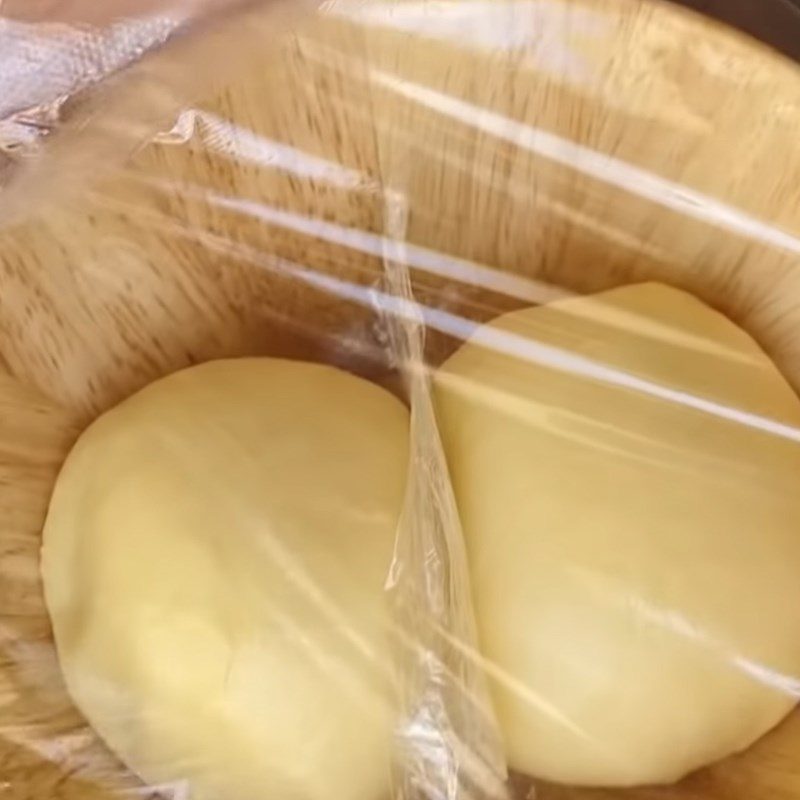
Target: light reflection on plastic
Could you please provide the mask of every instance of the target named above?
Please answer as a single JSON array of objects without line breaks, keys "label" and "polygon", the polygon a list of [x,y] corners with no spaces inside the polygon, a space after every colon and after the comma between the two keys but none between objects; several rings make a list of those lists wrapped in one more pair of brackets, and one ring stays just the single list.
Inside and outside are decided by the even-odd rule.
[{"label": "light reflection on plastic", "polygon": [[624,161],[506,116],[380,70],[370,70],[370,77],[376,84],[433,110],[577,172],[695,219],[800,255],[800,239],[711,197]]},{"label": "light reflection on plastic", "polygon": [[[404,243],[404,252],[408,265],[426,272],[456,280],[467,285],[476,286],[501,294],[535,303],[551,302],[572,295],[566,291],[550,285],[460,259],[416,245]],[[215,205],[235,211],[248,213],[268,222],[370,255],[383,258],[390,240],[383,236],[355,228],[351,228],[254,202],[215,195],[209,200]]]},{"label": "light reflection on plastic", "polygon": [[631,608],[647,622],[690,640],[719,655],[721,660],[756,679],[759,683],[770,686],[787,695],[796,698],[800,698],[800,679],[780,673],[739,653],[733,652],[722,642],[716,639],[710,632],[699,629],[695,624],[678,611],[666,608],[656,607],[640,596],[632,596],[623,585],[616,585],[612,579],[595,571],[590,571],[574,565],[567,565],[566,569],[585,584],[594,587],[604,599],[624,608]]},{"label": "light reflection on plastic", "polygon": [[[463,341],[469,341],[519,359],[686,406],[707,414],[800,443],[800,429],[762,416],[734,408],[682,391],[669,388],[594,361],[588,358],[505,331],[484,326],[476,328],[476,323],[459,315],[426,306],[357,285],[300,265],[292,265],[293,274],[319,289],[371,308],[378,304],[381,310],[413,322],[418,321],[420,308],[427,326]],[[378,235],[295,214],[252,201],[206,193],[204,199],[213,204],[383,258],[389,241]],[[403,245],[407,264],[496,290],[494,282],[499,274],[508,279],[515,277],[467,262],[456,260],[414,245]],[[467,268],[474,273],[458,275],[458,270]],[[449,267],[447,272],[436,270],[435,266]],[[532,302],[548,302],[539,295]],[[548,294],[558,290],[545,285]],[[524,281],[538,289],[539,283]],[[275,258],[276,263],[292,263]]]},{"label": "light reflection on plastic", "polygon": [[[451,256],[412,244],[403,244],[408,265],[420,270],[536,304],[550,302],[568,297],[573,293],[555,286]],[[324,240],[365,254],[382,258],[386,252],[387,238],[378,234],[306,216],[254,201],[228,197],[203,191],[202,198],[215,206],[254,217],[268,223]],[[167,189],[165,183],[155,180],[146,180],[150,184]],[[190,187],[181,186],[181,192],[185,195],[191,192]]]},{"label": "light reflection on plastic", "polygon": [[502,53],[521,51],[534,65],[558,75],[580,81],[592,77],[592,67],[583,54],[569,46],[569,37],[577,35],[599,37],[610,32],[609,18],[588,9],[570,7],[568,15],[562,6],[536,0],[523,0],[519,2],[498,2],[491,0],[474,0],[468,3],[441,0],[436,2],[373,3],[333,2],[326,5],[325,10],[328,14],[344,18],[365,26],[392,29],[428,38],[452,42],[455,46]]},{"label": "light reflection on plastic", "polygon": [[[244,530],[255,527],[253,541],[271,563],[277,566],[284,578],[320,615],[352,650],[365,661],[378,666],[382,664],[381,656],[366,637],[351,626],[347,615],[340,606],[308,573],[301,559],[267,528],[262,531],[260,522],[253,520],[231,501],[229,494],[213,487],[221,507],[229,507],[231,518]],[[162,431],[161,435],[164,442],[170,446],[182,469],[187,475],[192,476],[196,468],[193,462],[181,457],[186,454],[181,442]],[[232,444],[227,456],[242,459],[247,453]]]},{"label": "light reflection on plastic", "polygon": [[[464,341],[468,339],[474,344],[563,372],[574,374],[600,382],[649,395],[665,401],[678,403],[710,415],[800,443],[800,429],[757,415],[708,400],[679,390],[671,389],[596,362],[588,358],[508,332],[484,326],[476,329],[472,321],[442,310],[422,307],[426,325]],[[363,295],[369,295],[364,288],[307,269],[306,279],[327,291],[357,302],[370,302]],[[383,309],[407,318],[414,318],[414,309],[405,307],[409,302],[383,294],[380,299]]]},{"label": "light reflection on plastic", "polygon": [[[172,131],[156,138],[161,143],[186,143],[199,128],[204,146],[215,152],[269,168],[274,168],[349,190],[363,189],[377,193],[379,185],[360,172],[261,136],[253,131],[206,111],[192,110],[182,114]],[[411,246],[409,265],[432,273],[449,277],[502,294],[536,303],[549,302],[570,296],[570,292],[539,282],[483,266],[427,249]],[[385,254],[387,239],[358,229],[348,228],[259,204],[258,213],[262,218],[286,228],[305,233],[373,255]],[[606,226],[598,225],[589,217],[551,198],[547,201],[551,209],[585,227],[593,225],[605,236],[612,235]],[[698,350],[717,351],[724,350],[727,357],[746,362],[748,357],[672,329],[669,337],[694,338],[693,347]],[[226,199],[217,197],[214,202],[219,205],[226,205]],[[515,196],[520,196],[521,186],[513,186]],[[461,277],[465,270],[470,272],[470,277]],[[404,251],[410,247],[404,242]]]},{"label": "light reflection on plastic", "polygon": [[[351,283],[294,263],[291,268],[293,275],[326,292],[371,308],[377,304],[383,312],[397,315],[412,322],[418,320],[421,309],[426,326],[464,341],[468,341],[519,359],[654,397],[663,400],[680,404],[704,413],[800,443],[800,429],[762,416],[728,406],[682,391],[666,387],[573,353],[505,331],[485,326],[477,327],[475,322],[453,313],[417,304],[411,301]],[[254,202],[207,193],[204,197],[213,204],[279,225],[289,223],[293,229],[381,257],[385,254],[384,237],[287,212]],[[436,264],[442,255],[411,245],[404,245],[407,263],[413,266],[430,267],[429,258]],[[498,273],[484,267],[445,258],[444,263],[450,267],[463,265],[477,271],[482,280],[494,279]],[[293,264],[282,259],[275,259],[275,263]],[[412,254],[424,257],[415,260]],[[462,275],[460,280],[472,280]],[[450,277],[459,277],[451,272]]]},{"label": "light reflection on plastic", "polygon": [[316,180],[345,189],[378,190],[378,184],[363,173],[260,135],[249,129],[207,111],[194,109],[182,112],[172,130],[155,137],[154,141],[160,144],[183,144],[189,142],[194,134],[198,134],[203,146],[215,153],[266,168],[275,168],[299,176]]},{"label": "light reflection on plastic", "polygon": [[[508,392],[450,373],[443,373],[438,380],[450,391],[477,402],[525,425],[533,424],[557,434],[559,438],[617,458],[623,458],[663,470],[672,469],[684,476],[690,467],[680,458],[681,450],[673,448],[668,441],[654,441],[616,427],[606,425],[595,419],[589,419],[559,406],[552,406],[542,403],[532,404],[527,400]],[[705,470],[717,468],[721,466],[702,462],[696,467],[703,476]],[[617,445],[607,433],[613,431],[615,439],[623,441]]]},{"label": "light reflection on plastic", "polygon": [[436,625],[437,632],[453,646],[474,660],[493,680],[513,693],[515,697],[521,700],[586,743],[593,751],[621,770],[627,771],[631,765],[627,754],[609,750],[602,739],[591,734],[572,720],[560,709],[524,682],[516,678],[497,664],[483,656],[480,652],[469,650],[446,630],[440,626]]}]

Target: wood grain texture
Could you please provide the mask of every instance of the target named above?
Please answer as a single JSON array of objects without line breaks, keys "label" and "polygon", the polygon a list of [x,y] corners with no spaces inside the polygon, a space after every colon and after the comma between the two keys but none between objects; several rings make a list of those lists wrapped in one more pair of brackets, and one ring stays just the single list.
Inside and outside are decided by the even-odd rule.
[{"label": "wood grain texture", "polygon": [[[0,235],[0,704],[0,788],[16,800],[58,797],[107,800],[136,785],[84,726],[61,686],[38,579],[38,536],[54,475],[78,428],[110,405],[155,378],[191,363],[226,355],[265,353],[319,359],[342,365],[381,381],[391,378],[383,325],[371,303],[380,285],[381,259],[387,248],[410,263],[416,294],[429,310],[429,359],[437,363],[475,324],[514,307],[652,278],[692,291],[749,329],[800,389],[800,75],[796,67],[732,32],[667,6],[629,0],[540,0],[486,3],[464,0],[465,25],[435,19],[438,6],[411,3],[363,4],[360,21],[342,12],[314,21],[279,46],[236,53],[238,79],[208,92],[189,143],[154,143],[132,157],[116,176]],[[702,772],[675,788],[607,792],[541,787],[542,800],[752,800],[800,800],[800,716],[796,715],[746,753]],[[399,250],[385,237],[387,197],[409,209],[405,246]],[[408,35],[425,14],[426,35]]]},{"label": "wood grain texture", "polygon": [[137,788],[137,784],[100,743],[73,706],[63,684],[52,641],[52,635],[43,600],[38,565],[40,534],[52,485],[63,458],[80,430],[73,412],[43,397],[38,391],[27,388],[4,371],[0,373],[0,710],[0,794],[9,798],[61,798],[65,800],[109,800],[120,792]]}]

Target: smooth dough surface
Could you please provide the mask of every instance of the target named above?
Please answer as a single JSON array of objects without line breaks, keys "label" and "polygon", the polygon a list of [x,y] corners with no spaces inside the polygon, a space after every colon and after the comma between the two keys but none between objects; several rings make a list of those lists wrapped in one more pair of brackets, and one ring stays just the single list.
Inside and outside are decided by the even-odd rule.
[{"label": "smooth dough surface", "polygon": [[653,283],[507,314],[479,330],[436,375],[437,408],[468,546],[481,640],[511,767],[528,774],[560,783],[617,786],[672,782],[697,768],[745,748],[778,723],[794,707],[800,667],[800,449],[800,402],[773,364],[742,329],[688,294]]},{"label": "smooth dough surface", "polygon": [[245,359],[208,363],[173,375],[151,385],[100,418],[78,441],[58,480],[44,531],[43,577],[61,664],[72,698],[111,748],[149,784],[187,782],[192,800],[381,800],[388,796],[392,693],[383,589],[406,480],[409,416],[401,403],[380,387],[326,366],[270,359]]}]

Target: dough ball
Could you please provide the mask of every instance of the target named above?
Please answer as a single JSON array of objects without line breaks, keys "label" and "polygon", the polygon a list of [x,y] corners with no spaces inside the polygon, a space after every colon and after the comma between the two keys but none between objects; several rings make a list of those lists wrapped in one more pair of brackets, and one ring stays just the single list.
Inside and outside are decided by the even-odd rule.
[{"label": "dough ball", "polygon": [[438,412],[468,546],[481,640],[511,767],[530,775],[568,784],[618,786],[673,782],[693,770],[745,748],[778,723],[794,706],[800,668],[800,459],[800,402],[770,361],[744,331],[688,294],[650,283],[509,314],[480,329],[441,369],[436,379]]},{"label": "dough ball", "polygon": [[79,440],[58,478],[44,532],[43,577],[60,660],[71,697],[111,748],[149,784],[187,783],[192,800],[381,800],[387,796],[392,722],[388,622],[383,592],[406,479],[409,417],[403,405],[380,387],[322,365],[267,359],[211,362],[173,375],[144,389],[96,421]]}]

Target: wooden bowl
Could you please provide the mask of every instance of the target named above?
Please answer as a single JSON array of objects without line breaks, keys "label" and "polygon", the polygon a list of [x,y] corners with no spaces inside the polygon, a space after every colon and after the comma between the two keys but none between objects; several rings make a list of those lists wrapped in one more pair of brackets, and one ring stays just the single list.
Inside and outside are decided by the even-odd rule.
[{"label": "wooden bowl", "polygon": [[[466,0],[458,5],[370,2],[353,11],[340,5],[273,48],[236,52],[236,80],[208,91],[189,146],[163,140],[140,151],[110,179],[0,235],[0,788],[16,800],[96,800],[147,795],[86,727],[63,689],[42,597],[37,565],[41,527],[56,470],[80,429],[98,413],[156,377],[195,362],[222,356],[262,353],[326,360],[380,380],[391,380],[379,319],[369,303],[387,253],[410,263],[416,296],[432,311],[428,356],[435,363],[456,345],[459,331],[504,310],[575,292],[590,292],[646,278],[689,289],[751,330],[800,390],[800,71],[763,47],[696,16],[660,4],[630,0]],[[674,788],[598,792],[542,786],[543,800],[606,798],[705,800],[800,799],[800,715],[796,714],[746,753],[696,774]]]}]

